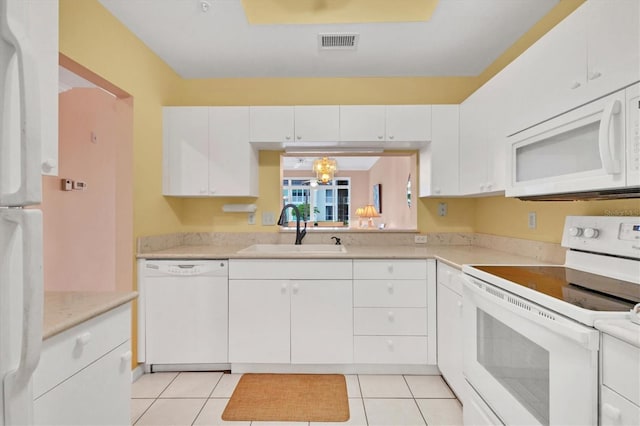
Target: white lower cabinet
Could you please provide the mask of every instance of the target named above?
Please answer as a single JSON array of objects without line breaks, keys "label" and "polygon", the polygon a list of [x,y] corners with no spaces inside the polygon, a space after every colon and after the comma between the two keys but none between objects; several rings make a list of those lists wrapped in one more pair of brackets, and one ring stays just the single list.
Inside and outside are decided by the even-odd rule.
[{"label": "white lower cabinet", "polygon": [[466,385],[463,373],[462,301],[462,272],[438,261],[437,270],[437,332],[438,366],[444,378],[460,400],[464,402]]},{"label": "white lower cabinet", "polygon": [[34,374],[33,382],[34,396],[34,425],[130,425],[131,369],[130,327],[131,309],[129,303],[99,316],[44,341],[40,362]]},{"label": "white lower cabinet", "polygon": [[600,424],[604,426],[628,426],[640,424],[640,375],[640,348],[619,339],[606,334],[602,334],[601,361],[602,381],[600,399]]},{"label": "white lower cabinet", "polygon": [[229,282],[229,359],[230,363],[329,364],[347,364],[353,362],[353,337],[351,260],[320,261],[316,260],[261,260],[231,259],[230,263]]},{"label": "white lower cabinet", "polygon": [[433,269],[433,261],[421,260],[380,260],[354,260],[354,363],[359,364],[418,364],[425,365],[435,363],[435,301],[431,296],[435,291],[435,283],[429,281],[429,271]]}]

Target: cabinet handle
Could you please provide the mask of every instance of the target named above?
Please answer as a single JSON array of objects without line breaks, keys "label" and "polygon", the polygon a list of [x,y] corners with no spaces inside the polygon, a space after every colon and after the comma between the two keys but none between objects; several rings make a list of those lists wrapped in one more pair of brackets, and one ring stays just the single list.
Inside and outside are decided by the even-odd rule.
[{"label": "cabinet handle", "polygon": [[301,136],[299,134],[296,138],[297,140],[301,140]]},{"label": "cabinet handle", "polygon": [[394,344],[392,340],[387,340],[387,345],[390,350],[393,350],[394,348]]},{"label": "cabinet handle", "polygon": [[198,192],[201,194],[207,194],[207,190],[206,189],[202,189]]},{"label": "cabinet handle", "polygon": [[132,357],[132,351],[128,350],[121,355],[121,360],[123,363],[127,363],[131,361]]},{"label": "cabinet handle", "polygon": [[90,332],[86,332],[76,337],[76,344],[80,346],[86,346],[89,342],[91,339],[91,334]]},{"label": "cabinet handle", "polygon": [[457,301],[457,303],[456,303],[458,308],[461,309],[462,309],[463,305],[462,301]]},{"label": "cabinet handle", "polygon": [[393,293],[394,289],[394,287],[393,283],[389,282],[387,285],[388,291],[389,293]]},{"label": "cabinet handle", "polygon": [[56,166],[57,168],[57,161],[54,159],[48,159],[43,162],[42,163],[41,168],[42,172],[47,173],[51,172]]},{"label": "cabinet handle", "polygon": [[293,294],[297,294],[299,290],[299,285],[296,283],[295,282],[292,286],[292,290]]},{"label": "cabinet handle", "polygon": [[285,136],[286,141],[287,140],[290,140],[292,138],[290,137],[292,136],[289,135]]},{"label": "cabinet handle", "polygon": [[615,407],[608,403],[603,404],[603,415],[611,419],[615,420],[619,420],[621,417],[621,410],[616,407]]},{"label": "cabinet handle", "polygon": [[487,182],[486,189],[488,191],[490,191],[492,188],[493,185],[490,181],[488,184]]},{"label": "cabinet handle", "polygon": [[603,75],[600,72],[596,71],[589,73],[588,78],[590,80],[594,80],[599,78]]},{"label": "cabinet handle", "polygon": [[440,194],[441,193],[441,189],[439,188],[437,188],[433,191],[437,194]]},{"label": "cabinet handle", "polygon": [[483,192],[484,192],[485,188],[485,185],[480,185],[480,191]]},{"label": "cabinet handle", "polygon": [[573,83],[570,87],[571,90],[574,90],[580,87],[581,87],[581,83],[580,83],[576,81],[576,82]]},{"label": "cabinet handle", "polygon": [[286,292],[287,288],[287,283],[283,283],[281,287],[281,292],[284,293]]},{"label": "cabinet handle", "polygon": [[378,138],[380,140],[384,139],[383,138],[383,136],[379,135]]},{"label": "cabinet handle", "polygon": [[388,272],[391,274],[393,274],[394,270],[394,266],[392,265],[388,265]]},{"label": "cabinet handle", "polygon": [[395,318],[394,313],[393,311],[389,311],[388,314],[388,320],[392,322]]},{"label": "cabinet handle", "polygon": [[392,136],[391,134],[389,137],[390,140],[393,140],[394,138],[393,134]]}]

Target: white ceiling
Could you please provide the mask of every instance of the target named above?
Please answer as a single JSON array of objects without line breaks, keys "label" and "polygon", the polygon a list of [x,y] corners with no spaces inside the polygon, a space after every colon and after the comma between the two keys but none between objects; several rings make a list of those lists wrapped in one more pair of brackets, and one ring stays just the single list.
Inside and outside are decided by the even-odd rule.
[{"label": "white ceiling", "polygon": [[[360,77],[405,76],[474,76],[479,74],[555,5],[559,0],[441,0],[429,22],[304,25],[248,25],[240,0],[208,0],[211,6],[207,12],[202,11],[199,0],[99,0],[107,9],[180,75],[184,78],[256,77]],[[355,32],[360,34],[358,50],[319,51],[317,43],[318,32]]]},{"label": "white ceiling", "polygon": [[[377,156],[345,156],[343,157],[333,157],[337,162],[338,171],[364,171],[368,170],[378,161],[379,157]],[[293,170],[300,171],[302,176],[309,176],[313,175],[312,169],[313,161],[320,157],[282,157],[282,165],[284,170]]]}]

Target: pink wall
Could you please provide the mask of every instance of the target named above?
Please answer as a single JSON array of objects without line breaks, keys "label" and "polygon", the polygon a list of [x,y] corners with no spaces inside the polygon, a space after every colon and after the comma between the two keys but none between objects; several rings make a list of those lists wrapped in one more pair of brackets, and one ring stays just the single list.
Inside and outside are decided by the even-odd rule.
[{"label": "pink wall", "polygon": [[[414,156],[408,157],[381,157],[369,171],[369,203],[373,203],[373,184],[381,184],[381,217],[374,219],[375,226],[385,222],[386,229],[417,229],[417,222],[416,161]],[[411,209],[407,206],[406,188],[409,174],[411,174],[413,192]]]},{"label": "pink wall", "polygon": [[[129,101],[117,99],[98,89],[73,89],[59,95],[59,177],[43,177],[44,257],[44,277],[46,290],[68,291],[72,290],[97,291],[123,290],[132,288],[132,192],[131,175],[133,111]],[[60,182],[62,178],[85,182],[88,188],[83,191],[62,191]],[[92,142],[92,131],[97,139]]]}]

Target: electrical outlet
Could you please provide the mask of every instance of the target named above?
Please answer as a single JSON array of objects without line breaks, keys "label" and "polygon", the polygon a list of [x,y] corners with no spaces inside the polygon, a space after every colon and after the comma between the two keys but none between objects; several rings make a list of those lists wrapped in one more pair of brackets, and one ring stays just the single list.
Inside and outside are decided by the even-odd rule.
[{"label": "electrical outlet", "polygon": [[441,216],[446,216],[447,214],[447,204],[442,202],[438,204],[438,215]]},{"label": "electrical outlet", "polygon": [[61,190],[66,191],[71,191],[73,188],[73,180],[64,178],[62,178],[61,181]]},{"label": "electrical outlet", "polygon": [[248,224],[251,225],[255,225],[256,221],[255,213],[253,212],[252,212],[248,214]]},{"label": "electrical outlet", "polygon": [[415,235],[414,238],[414,242],[417,244],[426,244],[427,242],[427,236],[425,235]]},{"label": "electrical outlet", "polygon": [[86,190],[87,188],[87,184],[83,181],[74,181],[73,184],[73,189],[76,190]]},{"label": "electrical outlet", "polygon": [[536,229],[537,225],[537,217],[536,212],[529,212],[528,215],[528,228],[531,229]]}]

